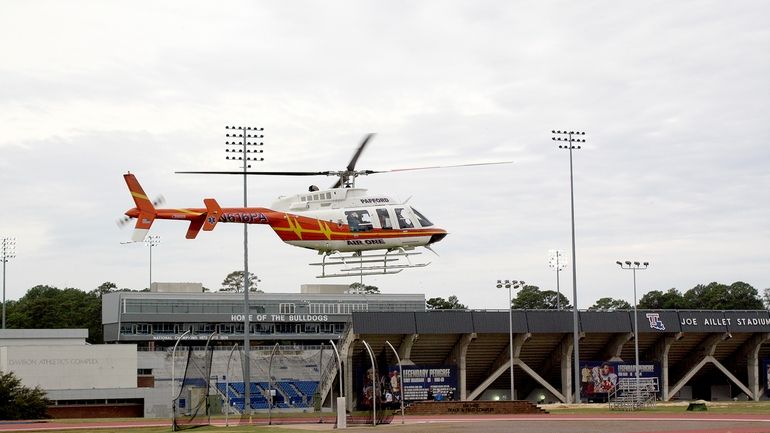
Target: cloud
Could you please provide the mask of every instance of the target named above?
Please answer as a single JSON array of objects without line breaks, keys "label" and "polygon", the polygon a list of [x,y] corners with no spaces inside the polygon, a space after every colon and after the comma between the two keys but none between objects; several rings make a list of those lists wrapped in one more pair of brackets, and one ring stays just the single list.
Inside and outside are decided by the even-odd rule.
[{"label": "cloud", "polygon": [[[383,169],[512,160],[510,165],[385,174],[358,179],[373,192],[405,199],[451,234],[436,247],[429,267],[369,280],[388,292],[425,292],[427,296],[455,296],[472,307],[504,307],[504,297],[490,285],[498,278],[516,278],[550,289],[556,278],[547,265],[548,249],[571,250],[569,156],[551,140],[551,129],[578,128],[588,131],[586,145],[573,155],[579,306],[586,307],[602,296],[630,298],[626,276],[613,266],[618,258],[650,260],[644,289],[688,288],[702,282],[745,280],[759,289],[768,287],[770,216],[768,125],[770,58],[762,55],[770,45],[770,33],[764,19],[770,8],[762,2],[743,2],[740,8],[722,2],[630,4],[600,1],[577,4],[553,1],[525,5],[493,1],[397,3],[233,2],[221,6],[202,2],[144,2],[122,5],[84,1],[67,3],[34,1],[9,5],[0,19],[0,39],[5,41],[0,92],[0,190],[5,212],[0,215],[0,235],[18,236],[18,257],[9,264],[9,298],[18,298],[35,283],[91,289],[108,280],[121,287],[144,288],[149,277],[147,247],[120,244],[130,236],[113,223],[132,204],[120,174],[134,171],[150,195],[164,194],[170,207],[200,207],[204,197],[216,197],[224,206],[242,204],[241,178],[172,174],[177,170],[221,170],[238,168],[223,157],[224,125],[240,124],[266,127],[264,170],[331,170],[343,168],[366,132],[379,133],[359,162],[359,168]],[[184,239],[185,225],[161,220],[152,227],[163,239],[153,252],[153,276],[159,281],[200,281],[215,289],[227,273],[242,266],[242,227],[224,225],[192,241]],[[301,284],[315,282],[314,253],[285,245],[265,227],[250,228],[250,263],[267,291],[296,291]],[[305,191],[309,183],[327,186],[333,179],[267,178],[249,180],[249,204],[268,205],[275,197]],[[562,275],[562,289],[571,293],[570,267]]]}]

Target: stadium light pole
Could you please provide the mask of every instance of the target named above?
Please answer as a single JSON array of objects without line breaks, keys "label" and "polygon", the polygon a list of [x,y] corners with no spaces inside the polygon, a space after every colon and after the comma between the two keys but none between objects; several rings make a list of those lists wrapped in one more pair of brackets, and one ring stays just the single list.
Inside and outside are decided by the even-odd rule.
[{"label": "stadium light pole", "polygon": [[585,143],[585,139],[576,137],[584,136],[585,132],[580,131],[552,130],[552,134],[558,135],[551,139],[558,142],[564,142],[567,144],[558,146],[559,149],[569,149],[570,175],[571,218],[572,257],[573,289],[573,324],[574,370],[573,374],[574,392],[574,402],[580,404],[579,373],[579,332],[578,307],[576,277],[576,256],[575,239],[574,194],[573,169],[573,150],[577,150],[582,149],[580,145],[575,146],[573,143]]},{"label": "stadium light pole", "polygon": [[635,352],[635,376],[636,398],[636,402],[638,405],[639,395],[639,386],[640,378],[639,359],[638,336],[637,298],[636,275],[636,270],[644,270],[648,268],[649,262],[640,263],[639,261],[615,261],[623,270],[632,270],[633,276],[634,304],[634,330]]},{"label": "stadium light pole", "polygon": [[[265,159],[252,154],[263,154],[263,149],[254,149],[254,147],[263,146],[263,142],[255,141],[264,138],[263,132],[264,128],[259,127],[225,126],[227,139],[225,150],[227,154],[226,159],[240,161],[243,165],[243,207],[247,208],[247,187],[248,169],[251,168],[250,161],[262,161]],[[243,279],[244,301],[244,337],[243,346],[244,356],[245,404],[245,412],[251,416],[250,391],[250,326],[249,289],[248,252],[248,222],[244,220],[244,239],[243,243],[244,255],[244,270]]]},{"label": "stadium light pole", "polygon": [[149,284],[148,289],[151,289],[152,279],[152,251],[153,247],[160,244],[160,235],[150,235],[145,238],[144,242],[149,248]]},{"label": "stadium light pole", "polygon": [[513,344],[512,308],[512,289],[518,289],[524,287],[525,283],[524,281],[508,280],[497,280],[496,288],[507,288],[509,296],[508,306],[509,314],[509,326],[510,370],[510,400],[513,401],[514,399],[515,388],[514,383],[514,368],[513,357],[514,353]]},{"label": "stadium light pole", "polygon": [[3,283],[2,306],[2,330],[6,329],[6,263],[11,259],[15,258],[15,251],[16,239],[13,237],[2,237],[0,240],[1,245],[0,254],[0,260],[2,261],[3,273]]},{"label": "stadium light pole", "polygon": [[560,280],[559,276],[560,272],[567,266],[563,251],[559,250],[550,250],[549,262],[549,266],[556,271],[557,293],[557,310],[560,310],[560,296],[561,298],[560,289]]}]

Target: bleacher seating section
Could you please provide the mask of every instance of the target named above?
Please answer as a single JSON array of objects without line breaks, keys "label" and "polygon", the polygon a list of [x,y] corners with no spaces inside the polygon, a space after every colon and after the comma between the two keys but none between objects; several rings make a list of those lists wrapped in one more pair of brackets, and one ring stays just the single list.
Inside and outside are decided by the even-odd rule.
[{"label": "bleacher seating section", "polygon": [[[279,390],[274,398],[274,408],[307,408],[312,406],[313,396],[318,387],[318,382],[305,380],[287,381],[276,381],[274,384]],[[266,395],[270,385],[266,382],[252,382],[250,385],[250,397],[252,409],[269,409],[269,403]],[[231,406],[242,412],[245,405],[245,384],[242,382],[230,382],[227,391]],[[226,383],[222,382],[217,382],[217,388],[224,396]],[[284,395],[288,396],[288,401],[285,400]]]}]

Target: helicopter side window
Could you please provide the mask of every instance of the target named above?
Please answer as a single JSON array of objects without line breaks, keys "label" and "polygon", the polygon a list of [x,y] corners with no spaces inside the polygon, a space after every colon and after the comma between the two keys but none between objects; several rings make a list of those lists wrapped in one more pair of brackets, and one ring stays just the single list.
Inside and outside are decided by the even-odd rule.
[{"label": "helicopter side window", "polygon": [[414,208],[412,206],[411,209],[420,224],[421,227],[429,227],[433,225],[427,218]]},{"label": "helicopter side window", "polygon": [[393,228],[388,210],[386,209],[379,208],[376,209],[381,228],[384,229],[390,230]]},{"label": "helicopter side window", "polygon": [[396,208],[395,210],[400,229],[412,228],[415,226],[411,221],[408,215],[404,211],[406,210],[403,208]]},{"label": "helicopter side window", "polygon": [[367,231],[372,230],[373,228],[370,215],[369,215],[368,211],[362,210],[356,211],[346,211],[345,214],[347,218],[348,224],[352,232]]}]

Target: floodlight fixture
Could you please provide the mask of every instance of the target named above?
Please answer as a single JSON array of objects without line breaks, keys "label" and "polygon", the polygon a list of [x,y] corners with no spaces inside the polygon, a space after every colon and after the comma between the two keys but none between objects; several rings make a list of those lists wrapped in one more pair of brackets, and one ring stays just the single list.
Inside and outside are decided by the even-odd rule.
[{"label": "floodlight fixture", "polygon": [[2,303],[2,329],[6,329],[6,263],[10,260],[16,257],[16,238],[14,237],[4,236],[0,238],[0,261],[2,261],[3,274]]}]

